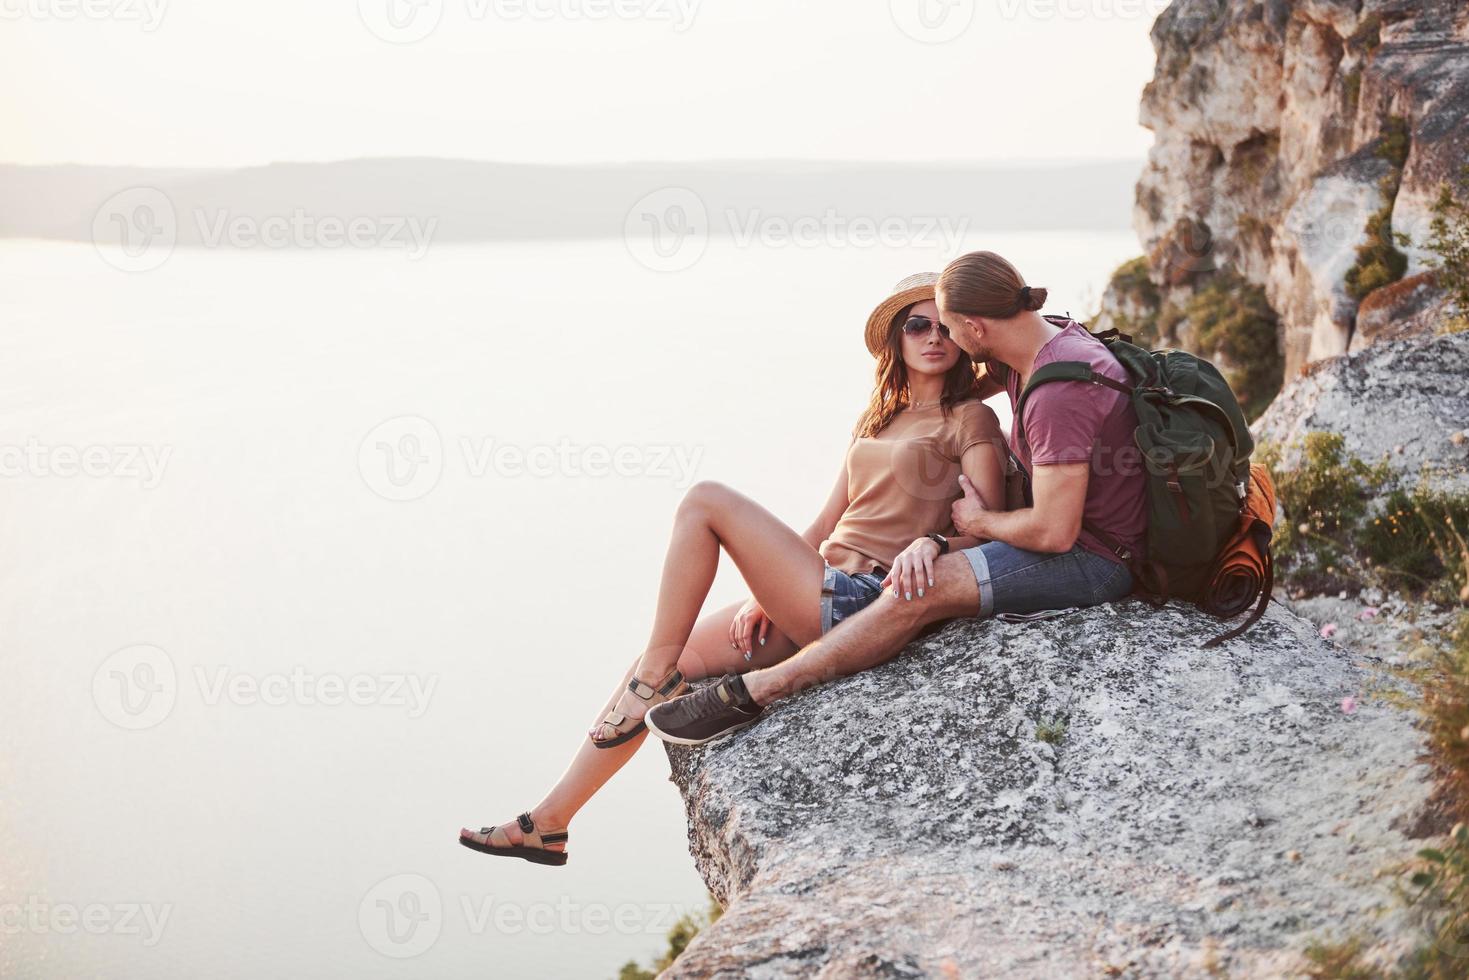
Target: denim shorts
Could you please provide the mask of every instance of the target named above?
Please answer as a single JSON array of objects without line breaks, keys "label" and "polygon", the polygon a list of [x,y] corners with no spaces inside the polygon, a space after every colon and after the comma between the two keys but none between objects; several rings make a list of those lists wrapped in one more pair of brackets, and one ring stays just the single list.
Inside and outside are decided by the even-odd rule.
[{"label": "denim shorts", "polygon": [[883,576],[868,572],[850,574],[832,567],[828,564],[825,569],[821,600],[821,631],[823,636],[839,622],[864,608],[881,595]]},{"label": "denim shorts", "polygon": [[979,587],[981,616],[1003,613],[1027,613],[1073,607],[1091,606],[1122,598],[1132,590],[1132,575],[1126,566],[1087,550],[1078,544],[1065,553],[1042,553],[1023,550],[1001,542],[993,541],[960,552],[969,560]]}]

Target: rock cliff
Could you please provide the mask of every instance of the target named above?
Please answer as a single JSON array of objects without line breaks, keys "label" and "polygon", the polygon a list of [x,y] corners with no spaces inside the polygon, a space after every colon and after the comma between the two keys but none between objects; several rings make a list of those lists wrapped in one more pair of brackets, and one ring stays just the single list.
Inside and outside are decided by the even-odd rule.
[{"label": "rock cliff", "polygon": [[[1279,976],[1298,966],[1307,941],[1364,928],[1383,958],[1403,952],[1405,912],[1378,873],[1413,855],[1430,785],[1411,715],[1364,695],[1384,676],[1379,664],[1324,641],[1311,625],[1276,606],[1248,635],[1217,650],[1199,648],[1219,624],[1189,607],[1128,602],[1025,625],[959,619],[881,667],[806,691],[779,704],[758,724],[710,747],[666,747],[688,811],[690,849],[706,882],[727,909],[664,974],[674,978],[1196,976]],[[1364,700],[1351,714],[1340,703],[1348,694]]]},{"label": "rock cliff", "polygon": [[[1431,324],[1446,301],[1427,278],[1375,298],[1373,274],[1347,285],[1374,215],[1381,231],[1409,234],[1414,244],[1402,249],[1407,279],[1422,276],[1433,199],[1469,158],[1469,5],[1460,0],[1175,0],[1153,24],[1156,71],[1141,100],[1140,121],[1155,132],[1155,142],[1136,190],[1134,224],[1148,258],[1148,272],[1163,301],[1181,305],[1198,280],[1225,268],[1262,287],[1278,316],[1287,379],[1305,363],[1360,347],[1383,328],[1415,317]],[[1378,311],[1357,333],[1359,298]],[[1104,302],[1104,312],[1128,301],[1113,292]]]}]

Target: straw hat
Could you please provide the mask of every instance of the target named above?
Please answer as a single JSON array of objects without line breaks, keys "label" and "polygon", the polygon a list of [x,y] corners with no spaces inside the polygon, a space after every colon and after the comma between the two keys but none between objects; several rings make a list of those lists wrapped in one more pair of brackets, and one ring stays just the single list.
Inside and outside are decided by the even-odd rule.
[{"label": "straw hat", "polygon": [[924,300],[933,300],[939,277],[938,273],[922,272],[905,277],[894,286],[889,296],[875,308],[867,321],[865,339],[868,350],[874,357],[878,356],[887,343],[888,332],[897,313],[905,307]]}]

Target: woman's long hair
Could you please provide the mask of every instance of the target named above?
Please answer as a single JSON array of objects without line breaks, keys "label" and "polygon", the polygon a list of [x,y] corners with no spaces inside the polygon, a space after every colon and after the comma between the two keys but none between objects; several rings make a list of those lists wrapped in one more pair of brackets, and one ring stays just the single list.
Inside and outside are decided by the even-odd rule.
[{"label": "woman's long hair", "polygon": [[[868,407],[860,418],[854,431],[856,437],[873,437],[882,431],[910,401],[907,366],[902,357],[902,327],[915,303],[898,311],[889,327],[887,342],[879,355],[875,373],[875,384]],[[978,394],[978,368],[966,352],[960,351],[959,361],[946,373],[944,387],[940,402],[942,412],[947,418],[954,405]]]}]

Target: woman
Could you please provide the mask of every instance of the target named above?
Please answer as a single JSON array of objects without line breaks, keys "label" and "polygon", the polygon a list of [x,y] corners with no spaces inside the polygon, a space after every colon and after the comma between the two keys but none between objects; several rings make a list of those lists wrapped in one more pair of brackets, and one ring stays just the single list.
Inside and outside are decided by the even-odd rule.
[{"label": "woman", "polygon": [[[690,489],[678,511],[664,567],[651,638],[561,779],[542,802],[513,821],[460,834],[461,844],[481,852],[554,865],[564,864],[568,822],[636,750],[647,733],[643,718],[648,708],[684,692],[687,680],[763,668],[783,660],[877,598],[889,583],[894,595],[921,596],[933,582],[928,536],[951,530],[950,504],[959,497],[958,475],[965,474],[991,508],[1004,508],[1005,444],[995,414],[977,398],[977,369],[938,321],[934,273],[905,278],[868,318],[866,346],[877,359],[876,387],[855,431],[837,482],[815,522],[801,535],[750,499],[718,483],[701,482]],[[698,618],[717,570],[721,547],[732,558],[753,593],[750,600]],[[979,541],[955,537],[949,548],[965,548]]]}]

